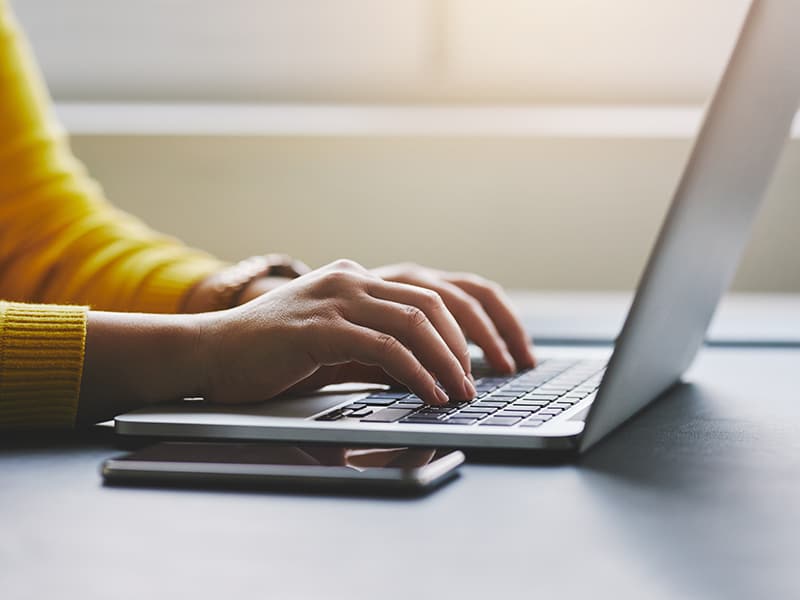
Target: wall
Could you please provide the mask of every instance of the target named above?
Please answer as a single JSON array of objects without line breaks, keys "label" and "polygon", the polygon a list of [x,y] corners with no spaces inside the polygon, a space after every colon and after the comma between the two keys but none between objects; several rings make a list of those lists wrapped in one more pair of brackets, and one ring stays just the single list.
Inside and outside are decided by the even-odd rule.
[{"label": "wall", "polygon": [[[344,255],[371,265],[407,259],[454,269],[474,269],[513,287],[556,289],[630,289],[636,281],[689,150],[689,140],[635,139],[290,137],[82,136],[75,140],[76,151],[85,158],[114,201],[163,229],[230,259],[275,249],[299,255],[315,266]],[[783,158],[736,281],[737,289],[800,291],[797,225],[800,221],[800,140],[794,140]]]},{"label": "wall", "polygon": [[708,97],[730,51],[748,2],[744,0],[345,0],[145,0],[126,2],[120,0],[19,0],[13,3],[33,40],[57,100],[179,100],[327,102],[701,103]]},{"label": "wall", "polygon": [[[649,134],[627,135],[624,129],[596,134],[592,127],[554,135],[542,130],[516,132],[493,126],[455,135],[435,131],[435,122],[406,131],[396,123],[392,133],[357,133],[345,127],[332,134],[323,118],[299,133],[265,128],[197,123],[197,128],[140,125],[136,104],[104,120],[102,108],[124,103],[151,103],[162,122],[199,102],[211,103],[232,116],[243,101],[256,107],[326,105],[352,107],[357,120],[375,106],[439,106],[450,115],[465,106],[492,106],[513,116],[514,107],[603,106],[630,113],[647,106],[702,106],[722,70],[747,5],[745,0],[666,1],[520,0],[293,0],[141,0],[137,2],[19,0],[14,6],[30,34],[55,98],[62,107],[83,107],[84,120],[66,119],[76,149],[115,202],[165,230],[231,259],[271,249],[299,254],[315,265],[346,255],[370,265],[409,259],[455,269],[474,269],[515,287],[629,289],[635,282],[687,155],[691,133],[657,121]],[[800,291],[796,226],[800,212],[800,142],[795,138],[785,154],[736,281],[738,289]]]}]

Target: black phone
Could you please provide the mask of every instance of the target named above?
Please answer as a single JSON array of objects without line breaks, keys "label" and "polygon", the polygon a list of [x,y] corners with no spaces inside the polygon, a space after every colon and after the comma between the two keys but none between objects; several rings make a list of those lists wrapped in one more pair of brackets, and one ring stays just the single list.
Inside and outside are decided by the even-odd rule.
[{"label": "black phone", "polygon": [[420,448],[355,448],[336,446],[296,446],[253,443],[211,442],[162,442],[126,455],[106,460],[102,465],[101,473],[107,484],[125,484],[278,488],[300,491],[324,490],[346,492],[354,491],[411,494],[427,492],[455,476],[465,457],[459,450],[440,450]]}]

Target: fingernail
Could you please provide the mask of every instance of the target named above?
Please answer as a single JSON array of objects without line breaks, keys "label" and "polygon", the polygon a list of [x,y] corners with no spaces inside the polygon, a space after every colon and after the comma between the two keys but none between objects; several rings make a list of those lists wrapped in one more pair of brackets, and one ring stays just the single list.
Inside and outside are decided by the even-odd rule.
[{"label": "fingernail", "polygon": [[476,390],[472,382],[469,377],[465,376],[464,381],[464,390],[467,399],[471,399],[475,397],[476,393]]},{"label": "fingernail", "polygon": [[439,387],[435,385],[435,394],[440,404],[445,404],[449,402],[449,398],[445,392]]}]

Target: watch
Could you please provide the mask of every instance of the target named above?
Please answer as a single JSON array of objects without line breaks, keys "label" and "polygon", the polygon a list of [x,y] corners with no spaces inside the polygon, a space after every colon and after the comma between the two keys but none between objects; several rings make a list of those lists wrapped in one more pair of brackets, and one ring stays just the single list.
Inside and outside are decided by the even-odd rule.
[{"label": "watch", "polygon": [[309,267],[302,262],[284,254],[268,254],[252,256],[222,270],[216,275],[213,289],[217,302],[216,310],[221,310],[237,306],[239,298],[247,286],[257,279],[270,276],[296,278],[310,271]]}]

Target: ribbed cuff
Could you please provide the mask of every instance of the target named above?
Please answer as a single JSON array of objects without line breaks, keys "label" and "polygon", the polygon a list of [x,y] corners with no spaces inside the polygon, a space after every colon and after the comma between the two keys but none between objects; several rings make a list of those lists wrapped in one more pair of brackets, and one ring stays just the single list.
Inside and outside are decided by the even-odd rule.
[{"label": "ribbed cuff", "polygon": [[68,428],[74,426],[82,375],[87,321],[87,307],[74,306],[37,305],[0,302],[0,428],[20,428],[37,427]]}]

